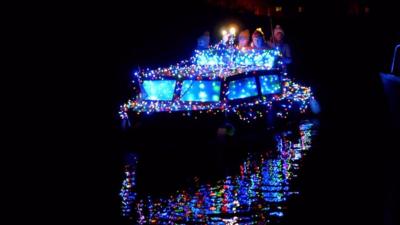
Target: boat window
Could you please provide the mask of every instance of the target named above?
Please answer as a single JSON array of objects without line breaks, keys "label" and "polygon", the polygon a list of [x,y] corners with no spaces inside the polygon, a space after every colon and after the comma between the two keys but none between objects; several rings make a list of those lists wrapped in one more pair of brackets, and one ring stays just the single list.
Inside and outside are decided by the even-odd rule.
[{"label": "boat window", "polygon": [[260,81],[261,89],[261,93],[264,95],[280,93],[281,91],[281,83],[278,75],[263,75],[259,77]]},{"label": "boat window", "polygon": [[145,100],[165,100],[165,101],[173,99],[174,91],[176,83],[176,81],[174,80],[145,80],[141,86],[142,92],[142,98]]},{"label": "boat window", "polygon": [[181,95],[180,99],[183,101],[188,101],[211,102],[216,102],[220,100],[220,96],[221,82],[219,81],[206,81],[188,80],[184,80],[182,83]]},{"label": "boat window", "polygon": [[249,97],[256,96],[258,95],[257,86],[255,77],[247,77],[249,78],[240,79],[231,81],[229,84],[227,93],[227,97],[229,100],[240,99]]}]

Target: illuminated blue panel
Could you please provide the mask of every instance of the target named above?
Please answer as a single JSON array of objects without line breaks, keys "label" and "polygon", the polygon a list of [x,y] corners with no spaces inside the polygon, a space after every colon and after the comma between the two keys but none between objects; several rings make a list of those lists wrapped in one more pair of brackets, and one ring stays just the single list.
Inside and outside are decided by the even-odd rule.
[{"label": "illuminated blue panel", "polygon": [[219,101],[220,99],[220,88],[221,84],[220,81],[204,81],[188,80],[184,80],[182,84],[181,96],[181,100],[184,101],[195,101],[206,102]]},{"label": "illuminated blue panel", "polygon": [[145,80],[142,85],[142,96],[144,100],[172,100],[173,98],[174,91],[176,82],[175,80]]},{"label": "illuminated blue panel", "polygon": [[247,78],[231,81],[229,84],[227,95],[227,98],[231,100],[245,98],[258,95],[256,81],[255,77],[249,77],[251,78]]},{"label": "illuminated blue panel", "polygon": [[265,76],[260,76],[261,93],[264,95],[271,94],[275,94],[280,92],[281,90],[281,85],[280,80],[278,75],[263,75]]}]

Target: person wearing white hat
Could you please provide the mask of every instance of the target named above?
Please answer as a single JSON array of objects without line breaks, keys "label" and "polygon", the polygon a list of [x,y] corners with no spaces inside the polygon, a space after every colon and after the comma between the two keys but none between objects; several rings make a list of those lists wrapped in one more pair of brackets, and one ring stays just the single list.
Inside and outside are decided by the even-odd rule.
[{"label": "person wearing white hat", "polygon": [[274,49],[278,48],[281,52],[283,57],[284,63],[289,64],[293,61],[292,60],[290,48],[288,44],[284,42],[284,32],[280,25],[276,25],[275,29],[273,30],[273,34],[271,38],[271,41],[268,42],[269,47]]}]

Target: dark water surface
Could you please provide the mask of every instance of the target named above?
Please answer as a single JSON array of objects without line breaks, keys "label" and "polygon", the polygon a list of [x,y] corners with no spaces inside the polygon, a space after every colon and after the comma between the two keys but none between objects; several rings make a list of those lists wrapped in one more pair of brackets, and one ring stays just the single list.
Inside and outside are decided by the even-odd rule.
[{"label": "dark water surface", "polygon": [[[312,149],[313,141],[317,134],[318,121],[303,121],[291,127],[285,127],[279,130],[259,131],[256,137],[253,133],[250,141],[248,134],[234,134],[230,140],[221,140],[216,149],[214,142],[207,148],[214,148],[212,152],[195,148],[187,148],[186,151],[192,151],[191,157],[187,155],[154,156],[150,148],[140,154],[131,153],[127,155],[131,179],[135,180],[131,195],[134,196],[133,212],[129,212],[129,207],[124,208],[127,215],[131,215],[138,224],[173,224],[260,224],[280,222],[287,212],[289,203],[299,194],[300,170],[305,160],[303,160]],[[163,195],[171,186],[176,190]],[[174,151],[167,148],[163,149],[169,152]],[[204,154],[202,158],[198,158],[198,154]],[[174,152],[178,155],[186,152]],[[234,138],[242,138],[239,142]],[[141,157],[146,158],[142,162]],[[211,165],[217,163],[223,165]]]}]

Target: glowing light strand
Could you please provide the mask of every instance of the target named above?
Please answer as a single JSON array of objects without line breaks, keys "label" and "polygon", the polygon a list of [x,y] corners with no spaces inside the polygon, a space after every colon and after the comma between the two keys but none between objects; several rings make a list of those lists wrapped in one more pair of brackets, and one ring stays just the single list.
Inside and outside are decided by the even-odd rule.
[{"label": "glowing light strand", "polygon": [[124,167],[124,175],[125,177],[122,184],[120,192],[121,202],[121,211],[123,216],[128,217],[132,216],[132,205],[136,198],[136,193],[134,189],[136,185],[136,171],[137,157],[132,157],[133,161],[132,161]]},{"label": "glowing light strand", "polygon": [[[280,58],[280,52],[276,50],[240,50],[236,48],[231,48],[221,49],[217,45],[207,50],[196,51],[194,57],[167,68],[159,68],[155,70],[146,69],[134,73],[134,78],[133,82],[134,90],[137,94],[125,104],[121,105],[119,114],[121,119],[127,119],[129,111],[135,112],[140,115],[144,113],[149,114],[156,112],[199,111],[203,111],[207,113],[217,113],[222,112],[233,113],[243,120],[250,121],[264,116],[271,111],[272,107],[278,107],[274,110],[277,117],[283,118],[287,118],[290,113],[303,113],[307,112],[310,102],[313,96],[310,88],[302,86],[294,82],[285,76],[283,78],[282,92],[273,96],[268,98],[264,96],[260,98],[255,98],[235,104],[227,104],[226,93],[222,91],[224,98],[217,102],[200,102],[182,101],[174,95],[173,99],[166,101],[160,101],[155,97],[144,98],[143,94],[143,90],[137,90],[145,81],[154,80],[165,80],[169,79],[182,80],[206,80],[223,82],[224,86],[223,91],[226,87],[226,78],[240,74],[261,70],[270,70],[284,66]],[[252,108],[256,105],[261,105],[266,106],[261,110]],[[260,81],[264,83],[268,82],[268,78]],[[206,99],[207,93],[203,93],[203,99]],[[177,91],[182,90],[178,86]],[[263,92],[267,89],[262,88]],[[213,99],[218,99],[217,96]]]},{"label": "glowing light strand", "polygon": [[200,185],[197,190],[192,191],[180,190],[166,198],[154,199],[149,196],[144,199],[139,199],[136,204],[137,224],[162,224],[199,222],[197,223],[218,224],[225,222],[234,221],[249,224],[254,224],[258,221],[270,222],[285,215],[285,203],[288,197],[295,194],[300,194],[296,191],[290,190],[290,181],[296,177],[296,173],[299,168],[298,163],[302,156],[310,149],[312,133],[312,123],[301,124],[299,131],[300,137],[296,139],[290,139],[290,132],[283,132],[276,136],[278,156],[272,158],[264,153],[262,154],[249,154],[247,158],[240,167],[240,173],[235,176],[229,176],[213,185],[208,184]]}]

